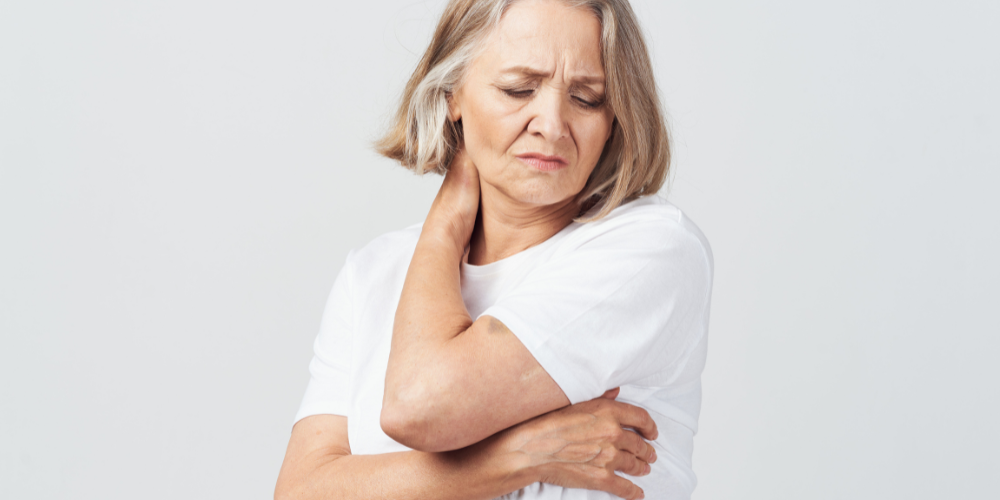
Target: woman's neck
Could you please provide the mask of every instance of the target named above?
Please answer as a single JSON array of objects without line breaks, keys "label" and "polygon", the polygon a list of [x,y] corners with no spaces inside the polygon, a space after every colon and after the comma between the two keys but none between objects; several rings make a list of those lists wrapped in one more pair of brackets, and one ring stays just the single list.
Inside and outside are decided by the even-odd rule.
[{"label": "woman's neck", "polygon": [[475,265],[484,265],[498,261],[546,241],[571,223],[578,214],[579,206],[573,198],[551,205],[532,205],[514,200],[485,183],[481,184],[480,206],[475,227],[471,236],[468,263]]}]

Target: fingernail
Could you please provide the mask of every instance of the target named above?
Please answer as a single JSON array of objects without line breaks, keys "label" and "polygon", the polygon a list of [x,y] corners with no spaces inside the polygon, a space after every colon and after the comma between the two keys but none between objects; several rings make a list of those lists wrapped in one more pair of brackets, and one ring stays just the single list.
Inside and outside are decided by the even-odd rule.
[{"label": "fingernail", "polygon": [[647,463],[645,467],[645,474],[649,474],[651,471],[651,466]]},{"label": "fingernail", "polygon": [[656,461],[657,457],[655,450],[653,450],[651,456],[651,458],[649,462],[652,463]]}]

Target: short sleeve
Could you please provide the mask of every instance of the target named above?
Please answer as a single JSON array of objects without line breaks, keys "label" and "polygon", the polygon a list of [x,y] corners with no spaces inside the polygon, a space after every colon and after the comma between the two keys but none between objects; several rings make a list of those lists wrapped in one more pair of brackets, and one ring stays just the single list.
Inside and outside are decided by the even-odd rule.
[{"label": "short sleeve", "polygon": [[574,404],[597,397],[608,389],[639,382],[662,386],[679,375],[686,361],[706,334],[712,277],[712,256],[707,242],[695,226],[681,216],[681,221],[660,217],[592,222],[597,226],[587,230],[583,238],[542,264],[483,313],[501,321],[516,335]]},{"label": "short sleeve", "polygon": [[314,355],[309,365],[310,377],[306,392],[295,418],[295,423],[308,416],[320,414],[330,414],[348,416],[350,392],[349,382],[351,366],[352,338],[352,259],[349,255],[335,282],[326,304],[321,323],[320,330],[314,342]]}]

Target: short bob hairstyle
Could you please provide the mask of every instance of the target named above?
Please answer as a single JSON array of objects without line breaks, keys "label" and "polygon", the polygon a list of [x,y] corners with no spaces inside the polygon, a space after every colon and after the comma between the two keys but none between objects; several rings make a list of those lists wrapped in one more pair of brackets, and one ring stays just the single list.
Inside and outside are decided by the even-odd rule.
[{"label": "short bob hairstyle", "polygon": [[[584,220],[597,220],[622,204],[645,195],[655,194],[665,182],[670,164],[670,140],[645,42],[635,14],[627,0],[560,0],[573,7],[590,8],[602,25],[602,60],[606,76],[607,105],[611,106],[615,117],[610,138],[586,185],[577,197],[585,209],[601,204],[599,212]],[[514,0],[451,0],[445,9],[430,44],[405,88],[400,105],[386,133],[375,145],[377,151],[419,174],[427,172],[445,173],[462,139],[461,123],[453,123],[448,118],[448,100],[452,92],[461,85],[465,72]]]}]

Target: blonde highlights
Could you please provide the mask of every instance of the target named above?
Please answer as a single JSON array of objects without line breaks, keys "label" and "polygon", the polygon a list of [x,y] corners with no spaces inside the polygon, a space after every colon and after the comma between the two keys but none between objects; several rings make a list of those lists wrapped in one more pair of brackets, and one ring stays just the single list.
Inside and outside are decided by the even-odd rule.
[{"label": "blonde highlights", "polygon": [[[657,91],[651,63],[640,26],[627,0],[564,0],[567,5],[592,10],[602,25],[602,59],[606,76],[607,105],[611,107],[615,117],[611,135],[599,160],[578,199],[584,207],[598,206],[597,213],[585,220],[597,220],[622,204],[642,196],[655,194],[665,182],[670,164],[670,138]],[[461,83],[466,71],[487,37],[499,24],[503,13],[515,0],[452,0],[447,6],[436,29],[431,42],[406,86],[398,109],[388,131],[375,145],[377,151],[419,174],[428,172],[445,173],[462,139],[462,128],[449,120],[448,98]]]}]

